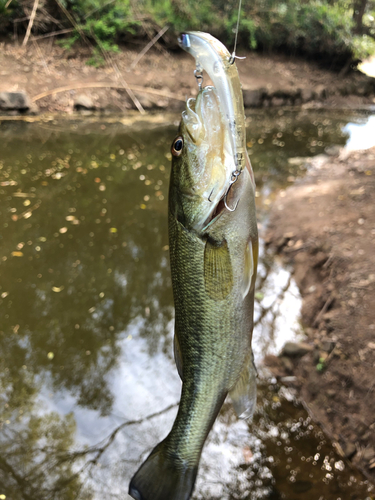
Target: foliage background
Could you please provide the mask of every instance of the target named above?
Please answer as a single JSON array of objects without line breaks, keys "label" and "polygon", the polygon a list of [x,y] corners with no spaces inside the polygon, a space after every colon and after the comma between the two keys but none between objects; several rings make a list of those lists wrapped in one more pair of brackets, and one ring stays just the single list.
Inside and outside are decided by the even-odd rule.
[{"label": "foliage background", "polygon": [[[176,49],[176,34],[184,30],[195,30],[208,31],[230,46],[233,42],[238,10],[238,0],[58,0],[39,0],[37,13],[34,20],[32,34],[36,36],[66,29],[74,29],[69,35],[64,34],[63,44],[68,48],[86,37],[92,41],[99,50],[118,50],[118,44],[133,42],[140,38],[150,38],[166,25],[170,27],[162,41],[171,49]],[[357,62],[375,53],[375,0],[272,0],[243,0],[239,33],[239,43],[244,48],[267,52],[278,51],[318,59],[335,67],[341,67],[349,63]],[[26,30],[35,0],[0,0],[0,34],[11,37],[16,32],[20,37]]]}]

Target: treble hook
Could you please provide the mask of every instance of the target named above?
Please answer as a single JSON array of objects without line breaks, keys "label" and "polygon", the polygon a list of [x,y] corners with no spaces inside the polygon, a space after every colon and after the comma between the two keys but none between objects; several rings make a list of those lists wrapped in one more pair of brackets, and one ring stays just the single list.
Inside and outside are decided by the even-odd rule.
[{"label": "treble hook", "polygon": [[240,174],[241,174],[241,170],[236,170],[232,172],[230,181],[229,186],[225,195],[223,199],[225,207],[228,211],[233,212],[237,209],[238,205],[240,200],[237,200],[237,202],[234,208],[230,208],[228,204],[227,203],[227,198],[230,190],[233,184],[237,181]]}]

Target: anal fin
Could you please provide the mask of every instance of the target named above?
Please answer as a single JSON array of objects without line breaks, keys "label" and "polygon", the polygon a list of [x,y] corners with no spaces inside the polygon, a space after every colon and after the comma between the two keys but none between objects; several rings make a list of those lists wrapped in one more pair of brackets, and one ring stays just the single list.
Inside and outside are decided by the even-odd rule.
[{"label": "anal fin", "polygon": [[252,351],[246,359],[246,360],[239,378],[234,386],[229,392],[234,409],[238,417],[247,419],[251,419],[255,410],[257,391],[256,380],[257,372],[254,364]]}]

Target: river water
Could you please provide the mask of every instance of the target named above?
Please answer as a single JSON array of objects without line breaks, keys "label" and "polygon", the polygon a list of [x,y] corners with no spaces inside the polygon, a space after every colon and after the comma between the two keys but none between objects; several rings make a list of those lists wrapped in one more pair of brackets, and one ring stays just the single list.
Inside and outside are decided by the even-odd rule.
[{"label": "river water", "polygon": [[[167,215],[167,195],[170,161],[169,147],[176,133],[178,116],[154,116],[146,121],[126,119],[47,120],[31,122],[0,121],[0,500],[127,499],[128,481],[151,449],[169,432],[176,413],[181,387],[172,356],[173,308],[168,256]],[[373,496],[372,486],[334,451],[333,446],[286,389],[278,385],[260,365],[265,354],[278,353],[286,341],[304,338],[299,321],[300,295],[289,271],[261,247],[261,254],[255,311],[254,350],[260,373],[258,405],[253,425],[236,419],[229,404],[225,403],[203,450],[194,499],[366,500]],[[306,169],[298,158],[320,154],[353,139],[352,129],[368,124],[366,115],[281,110],[268,114],[254,112],[248,121],[247,144],[257,180],[257,198],[260,227],[267,223],[267,211],[277,191],[292,183]]]}]

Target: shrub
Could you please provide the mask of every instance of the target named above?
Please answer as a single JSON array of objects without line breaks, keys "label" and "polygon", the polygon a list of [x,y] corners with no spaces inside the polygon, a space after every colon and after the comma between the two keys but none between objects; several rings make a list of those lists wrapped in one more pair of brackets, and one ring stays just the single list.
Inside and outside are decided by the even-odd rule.
[{"label": "shrub", "polygon": [[[349,61],[362,59],[375,52],[375,11],[375,0],[368,0],[367,11],[363,17],[364,35],[356,35],[353,17],[353,5],[356,0],[337,0],[328,2],[324,0],[243,0],[238,40],[241,45],[246,48],[269,51],[280,51],[318,58],[341,66]],[[177,47],[176,37],[179,32],[186,30],[196,30],[207,31],[219,38],[229,47],[233,47],[235,26],[237,22],[238,0],[58,0],[45,0],[43,7],[67,27],[75,26],[74,33],[63,41],[64,46],[68,48],[83,36],[91,40],[96,47],[93,63],[98,61],[100,52],[118,50],[117,44],[122,40],[129,40],[130,36],[144,36],[145,28],[148,33],[156,32],[166,25],[170,27],[167,37]],[[0,0],[0,27],[7,25],[12,17],[20,16],[20,5],[33,4],[33,0],[12,0],[11,9],[5,7],[7,0]],[[48,23],[35,22],[34,30],[50,30]],[[61,4],[66,13],[61,8],[56,11],[57,3]]]}]

